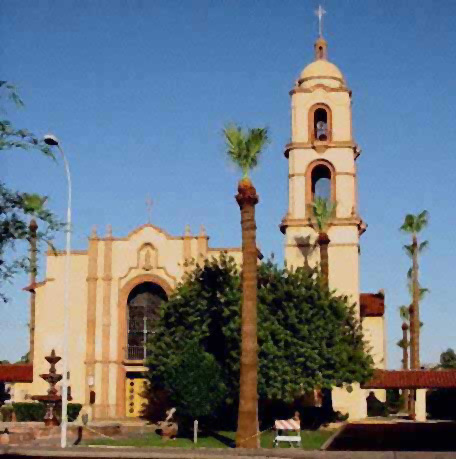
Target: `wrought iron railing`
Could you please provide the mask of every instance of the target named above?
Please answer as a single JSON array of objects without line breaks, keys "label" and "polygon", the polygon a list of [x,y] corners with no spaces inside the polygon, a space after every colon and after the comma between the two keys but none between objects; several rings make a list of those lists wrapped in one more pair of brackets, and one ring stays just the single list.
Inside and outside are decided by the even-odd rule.
[{"label": "wrought iron railing", "polygon": [[147,353],[146,346],[132,346],[128,345],[126,351],[126,359],[129,360],[143,360],[147,357]]}]

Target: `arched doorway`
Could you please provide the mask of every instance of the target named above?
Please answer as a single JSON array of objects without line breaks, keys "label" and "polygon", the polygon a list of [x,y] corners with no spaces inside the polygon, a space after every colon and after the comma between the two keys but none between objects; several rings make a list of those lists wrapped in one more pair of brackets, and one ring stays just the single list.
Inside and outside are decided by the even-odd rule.
[{"label": "arched doorway", "polygon": [[[136,341],[131,338],[131,345],[138,344],[142,347],[142,354],[140,360],[128,360],[128,341],[129,336],[128,329],[128,321],[130,313],[129,308],[129,303],[134,302],[137,306],[138,310],[132,310],[132,316],[141,319],[140,303],[147,305],[143,311],[146,318],[151,309],[154,310],[151,306],[150,295],[146,295],[142,296],[142,293],[148,292],[160,296],[160,303],[169,297],[173,289],[171,285],[161,277],[151,274],[141,274],[131,279],[123,285],[119,293],[118,306],[118,358],[116,392],[116,413],[119,418],[127,416],[139,416],[136,402],[133,413],[130,411],[131,407],[131,388],[134,387],[134,395],[138,392],[142,382],[138,379],[144,379],[144,373],[137,367],[143,367],[144,345],[144,340],[138,341],[138,336],[135,337]],[[149,321],[148,335],[152,330],[153,321]],[[156,314],[158,314],[160,304],[156,309]],[[129,385],[134,378],[134,386]]]},{"label": "arched doorway", "polygon": [[132,289],[128,296],[127,303],[127,360],[144,360],[147,355],[146,344],[149,337],[154,331],[155,325],[159,315],[159,310],[162,302],[167,300],[167,295],[162,287],[152,282],[143,282]]},{"label": "arched doorway", "polygon": [[[144,361],[147,356],[147,342],[150,336],[154,332],[159,313],[162,302],[167,300],[167,295],[163,288],[155,283],[146,281],[138,284],[130,292],[127,299],[127,334],[126,361],[133,362]],[[133,371],[126,371],[126,413],[127,417],[139,417],[146,402],[144,398],[145,382],[145,376],[143,372]]]}]

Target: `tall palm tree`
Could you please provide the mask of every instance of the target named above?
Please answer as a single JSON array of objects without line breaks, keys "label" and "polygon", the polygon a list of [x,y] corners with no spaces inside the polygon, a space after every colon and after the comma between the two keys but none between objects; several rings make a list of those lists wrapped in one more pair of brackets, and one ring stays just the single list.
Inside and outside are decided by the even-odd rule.
[{"label": "tall palm tree", "polygon": [[257,165],[260,154],[269,141],[267,128],[255,128],[244,130],[238,126],[232,125],[224,128],[224,133],[228,156],[241,170],[243,175],[238,184],[238,192],[236,199],[241,211],[242,245],[243,260],[242,275],[241,343],[240,384],[238,422],[236,437],[236,447],[259,448],[258,423],[258,396],[257,392],[258,368],[257,319],[257,259],[255,206],[258,202],[258,196],[248,173]]},{"label": "tall palm tree", "polygon": [[328,246],[330,242],[327,232],[330,226],[332,220],[335,214],[336,207],[336,203],[332,203],[325,199],[317,196],[312,204],[313,213],[315,220],[316,229],[318,232],[318,237],[317,241],[320,251],[320,265],[324,284],[327,289],[329,285],[329,267]]},{"label": "tall palm tree", "polygon": [[[419,255],[428,245],[428,241],[418,242],[418,234],[428,225],[429,213],[425,210],[416,215],[410,214],[406,215],[404,222],[400,230],[410,234],[412,238],[412,243],[403,247],[412,260],[412,266],[408,273],[409,282],[412,295],[412,303],[409,308],[410,324],[410,369],[415,370],[420,369],[420,330],[421,324],[420,320],[419,307],[420,300],[427,290],[420,287],[419,280],[419,263],[418,261]],[[415,390],[410,390],[410,401],[409,406],[411,419],[415,419],[416,415],[415,410]]]},{"label": "tall palm tree", "polygon": [[418,234],[428,225],[429,213],[425,210],[416,215],[410,214],[406,216],[403,224],[400,229],[412,236],[412,244],[403,246],[407,253],[412,259],[412,267],[410,272],[410,276],[412,292],[412,310],[413,314],[411,318],[410,331],[411,357],[411,369],[420,369],[420,358],[419,354],[420,348],[420,324],[419,307],[420,295],[419,272],[419,263],[418,261],[419,255],[428,245],[427,241],[418,243]]}]

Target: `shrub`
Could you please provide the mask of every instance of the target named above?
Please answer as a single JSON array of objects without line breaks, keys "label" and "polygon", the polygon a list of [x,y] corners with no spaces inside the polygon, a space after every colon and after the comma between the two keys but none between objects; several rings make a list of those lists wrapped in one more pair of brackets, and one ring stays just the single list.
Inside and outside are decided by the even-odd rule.
[{"label": "shrub", "polygon": [[384,417],[388,416],[388,409],[385,403],[382,402],[376,398],[375,394],[372,390],[366,400],[367,402],[367,411],[368,417]]},{"label": "shrub", "polygon": [[[15,413],[18,422],[39,422],[43,421],[46,410],[46,406],[42,403],[26,402],[17,402],[13,403],[12,407]],[[68,403],[68,418],[69,422],[73,421],[77,418],[82,407],[82,405],[77,403]],[[61,418],[61,411],[59,408],[58,413],[58,417]]]},{"label": "shrub", "polygon": [[190,342],[181,352],[176,363],[170,364],[165,370],[165,385],[177,409],[177,414],[185,423],[193,419],[197,419],[203,417],[210,417],[215,415],[215,410],[220,406],[226,395],[226,388],[224,384],[220,367],[213,356],[205,351],[195,342]]},{"label": "shrub", "polygon": [[27,402],[17,402],[12,405],[18,422],[43,421],[46,410],[44,403]]},{"label": "shrub", "polygon": [[12,421],[13,407],[10,405],[3,405],[0,409],[1,418],[3,422],[10,422]]},{"label": "shrub", "polygon": [[80,411],[82,408],[82,404],[76,403],[69,403],[68,406],[67,410],[68,414],[68,421],[71,422],[76,420],[78,416]]}]

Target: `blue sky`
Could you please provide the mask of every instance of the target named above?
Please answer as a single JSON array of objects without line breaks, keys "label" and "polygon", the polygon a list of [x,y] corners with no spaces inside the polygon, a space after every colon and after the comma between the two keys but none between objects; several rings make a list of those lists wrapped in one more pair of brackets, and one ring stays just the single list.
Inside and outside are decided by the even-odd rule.
[{"label": "blue sky", "polygon": [[[74,248],[84,249],[93,224],[102,235],[108,223],[120,237],[147,220],[145,200],[149,193],[154,201],[152,222],[177,236],[188,223],[194,232],[204,223],[214,247],[240,245],[239,211],[234,199],[237,174],[225,159],[221,129],[230,120],[253,126],[269,125],[273,141],[253,176],[259,193],[258,236],[263,251],[283,259],[283,237],[277,227],[287,208],[287,163],[282,151],[290,136],[290,101],[288,93],[303,67],[313,59],[313,43],[317,34],[316,1],[263,0],[133,1],[2,1],[0,11],[2,79],[16,83],[27,108],[7,113],[14,122],[41,135],[49,131],[57,133],[70,159],[74,184]],[[441,351],[456,346],[453,291],[456,251],[454,240],[456,183],[454,179],[456,132],[455,58],[454,54],[456,2],[408,1],[376,0],[327,0],[322,3],[326,10],[324,34],[329,43],[329,56],[342,70],[353,93],[354,135],[364,152],[358,160],[360,208],[369,228],[361,239],[362,292],[386,290],[388,334],[388,365],[392,368],[399,366],[400,351],[395,345],[401,334],[397,307],[410,301],[405,280],[409,262],[401,247],[408,240],[398,230],[406,213],[428,209],[432,217],[425,235],[431,246],[422,259],[422,284],[432,291],[422,305],[422,362],[436,362]],[[10,186],[49,195],[51,209],[64,218],[66,206],[64,167],[32,153],[12,152],[1,155],[0,173]],[[8,289],[13,302],[0,306],[0,358],[16,360],[27,351],[28,295],[20,290],[28,281],[21,275]],[[56,242],[63,247],[63,235]]]}]

